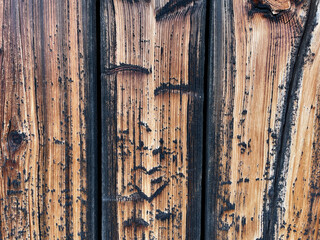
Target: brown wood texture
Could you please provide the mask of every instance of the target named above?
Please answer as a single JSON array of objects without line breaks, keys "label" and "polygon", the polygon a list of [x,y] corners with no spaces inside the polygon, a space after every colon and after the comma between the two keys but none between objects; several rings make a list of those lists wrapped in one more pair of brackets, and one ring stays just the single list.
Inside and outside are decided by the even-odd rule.
[{"label": "brown wood texture", "polygon": [[[317,28],[311,31],[313,12],[318,6],[316,1],[277,1],[257,0],[211,2],[209,73],[208,106],[206,165],[205,239],[301,239],[319,239],[319,233],[317,201],[319,197],[319,171],[317,137],[317,94],[319,73],[316,58],[319,49]],[[312,37],[310,52],[304,53],[307,39]],[[306,63],[299,70],[300,58],[306,54]],[[294,80],[301,75],[300,80]]]},{"label": "brown wood texture", "polygon": [[320,240],[320,6],[319,0],[210,0],[208,6],[205,0],[47,0],[3,0],[0,6],[0,239],[209,239],[287,239]]},{"label": "brown wood texture", "polygon": [[87,152],[90,148],[86,141],[93,136],[90,132],[91,127],[87,117],[90,83],[94,72],[88,60],[88,55],[94,44],[93,40],[88,47],[89,25],[92,21],[91,11],[88,10],[92,3],[72,0],[68,1],[27,1],[8,0],[0,2],[0,120],[1,124],[0,129],[1,142],[0,157],[0,239],[88,239],[87,210],[88,203],[87,190]]},{"label": "brown wood texture", "polygon": [[[204,1],[128,1],[116,0],[114,1],[103,1],[101,10],[102,20],[101,24],[102,94],[103,162],[103,211],[104,217],[102,238],[107,239],[200,239],[202,149],[204,46],[205,6]],[[112,212],[112,217],[106,216]],[[113,179],[111,184],[108,179]]]},{"label": "brown wood texture", "polygon": [[276,239],[320,239],[320,147],[320,81],[320,24],[320,12],[319,3],[317,0],[312,6],[309,15],[309,19],[302,43],[293,78],[293,86],[291,92],[287,120],[284,131],[285,131],[284,145],[282,154],[283,164],[279,184],[279,206],[277,206],[276,225],[275,223],[274,235]]}]

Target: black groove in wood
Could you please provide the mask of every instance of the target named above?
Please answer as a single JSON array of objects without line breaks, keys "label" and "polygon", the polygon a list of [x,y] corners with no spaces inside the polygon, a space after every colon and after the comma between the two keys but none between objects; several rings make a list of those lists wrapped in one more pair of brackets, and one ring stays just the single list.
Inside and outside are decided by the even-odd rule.
[{"label": "black groove in wood", "polygon": [[290,155],[291,133],[291,129],[295,123],[294,117],[296,114],[297,110],[294,106],[299,100],[299,96],[297,96],[297,92],[300,82],[303,78],[301,77],[303,66],[306,60],[305,59],[309,50],[312,33],[315,26],[314,21],[316,15],[318,4],[318,0],[311,0],[308,10],[306,24],[301,37],[296,56],[290,75],[290,80],[288,84],[288,90],[286,102],[284,106],[286,109],[283,116],[283,125],[279,143],[277,164],[275,171],[275,179],[273,185],[274,192],[273,199],[271,203],[271,207],[266,214],[269,218],[264,225],[263,239],[272,239],[276,237],[276,225],[282,224],[277,221],[281,219],[278,212],[282,212],[281,205],[285,200],[279,195],[280,189],[285,188],[287,172],[285,170],[288,166],[289,162],[285,162],[285,158]]}]

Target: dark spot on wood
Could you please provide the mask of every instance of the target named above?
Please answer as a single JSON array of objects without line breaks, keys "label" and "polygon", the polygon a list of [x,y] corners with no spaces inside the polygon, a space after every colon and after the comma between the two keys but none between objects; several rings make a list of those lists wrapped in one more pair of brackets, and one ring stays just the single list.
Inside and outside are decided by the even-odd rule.
[{"label": "dark spot on wood", "polygon": [[177,155],[173,155],[173,159],[172,157],[173,162],[176,162],[177,160]]},{"label": "dark spot on wood", "polygon": [[246,217],[242,217],[241,223],[243,227],[244,226],[246,225]]},{"label": "dark spot on wood", "polygon": [[[223,222],[222,223],[221,222],[222,226],[218,226],[219,230],[223,231],[227,231],[225,232],[230,231],[228,230],[232,227],[228,224]],[[237,230],[237,225],[236,228]]]},{"label": "dark spot on wood", "polygon": [[155,217],[157,220],[164,221],[169,220],[171,217],[174,218],[174,214],[173,214],[169,212],[167,213],[168,212],[163,212],[160,210],[156,210],[156,212],[157,212]]},{"label": "dark spot on wood", "polygon": [[8,138],[8,142],[9,150],[10,152],[14,152],[21,146],[23,139],[24,141],[25,136],[24,134],[20,134],[20,133],[16,131],[13,131],[9,133]]},{"label": "dark spot on wood", "polygon": [[13,195],[21,194],[22,192],[22,190],[7,190],[7,194],[8,196]]},{"label": "dark spot on wood", "polygon": [[235,232],[239,232],[239,228],[240,228],[239,224],[236,224],[235,230],[237,231]]},{"label": "dark spot on wood", "polygon": [[64,142],[59,140],[55,138],[53,138],[55,144],[62,145],[64,144]]},{"label": "dark spot on wood", "polygon": [[240,146],[246,149],[247,148],[247,144],[244,142],[240,142],[242,143],[238,143],[238,146]]},{"label": "dark spot on wood", "polygon": [[138,123],[140,126],[144,126],[145,127],[147,132],[151,132],[152,131],[148,125],[147,123],[141,121]]},{"label": "dark spot on wood", "polygon": [[243,178],[240,178],[237,182],[238,184],[243,182]]},{"label": "dark spot on wood", "polygon": [[121,131],[121,133],[125,134],[129,134],[129,129],[128,129]]},{"label": "dark spot on wood", "polygon": [[144,67],[136,65],[128,64],[124,63],[120,63],[120,65],[116,65],[110,68],[106,69],[104,73],[107,75],[111,75],[116,73],[119,72],[127,72],[125,71],[137,72],[145,74],[147,74],[151,73],[151,69],[148,69]]},{"label": "dark spot on wood", "polygon": [[228,181],[224,181],[220,183],[221,186],[226,185],[231,185],[232,183],[230,180]]},{"label": "dark spot on wood", "polygon": [[153,156],[154,155],[157,155],[161,152],[162,148],[160,147],[157,148],[152,151]]},{"label": "dark spot on wood", "polygon": [[167,181],[157,189],[150,197],[145,194],[138,186],[134,185],[135,188],[140,196],[140,197],[149,202],[150,202],[159,195],[160,195],[160,194],[166,187],[167,185],[168,187],[169,181]]},{"label": "dark spot on wood", "polygon": [[145,167],[141,166],[137,166],[133,168],[133,171],[140,170],[138,169],[142,170],[145,174],[150,175],[151,175],[156,172],[161,171],[162,167],[161,166],[157,166],[152,168],[149,170],[148,171]]},{"label": "dark spot on wood", "polygon": [[158,177],[160,178],[152,179],[151,182],[152,186],[154,184],[161,183],[162,181],[162,177]]},{"label": "dark spot on wood", "polygon": [[177,177],[178,176],[182,178],[185,178],[185,175],[182,173],[177,173]]},{"label": "dark spot on wood", "polygon": [[16,179],[12,180],[8,177],[8,179],[7,183],[8,187],[14,186],[13,187],[13,188],[18,189],[20,187],[21,183],[22,182]]},{"label": "dark spot on wood", "polygon": [[162,83],[161,85],[154,90],[154,95],[156,96],[162,93],[170,93],[168,92],[176,93],[174,92],[182,93],[186,93],[190,92],[190,88],[189,85],[182,84],[174,85],[176,84],[166,83]]},{"label": "dark spot on wood", "polygon": [[144,146],[144,142],[143,141],[139,141],[139,146],[137,146],[137,150],[142,150]]},{"label": "dark spot on wood", "polygon": [[149,223],[144,220],[145,219],[139,218],[131,218],[123,222],[124,227],[130,227],[134,225],[134,226],[139,227],[145,227],[149,226]]}]

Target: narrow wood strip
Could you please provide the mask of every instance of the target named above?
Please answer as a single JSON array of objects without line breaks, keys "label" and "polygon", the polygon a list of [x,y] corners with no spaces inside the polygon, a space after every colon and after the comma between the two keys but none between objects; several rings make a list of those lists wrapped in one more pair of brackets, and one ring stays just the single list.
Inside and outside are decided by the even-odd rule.
[{"label": "narrow wood strip", "polygon": [[206,239],[238,239],[272,239],[270,222],[273,215],[273,203],[277,201],[275,193],[275,186],[281,164],[279,156],[287,106],[289,88],[294,66],[305,27],[309,5],[309,1],[291,1],[289,6],[287,1],[231,1],[227,0],[222,2],[212,1],[211,8],[210,46],[212,44],[209,61],[209,95],[207,133],[207,140],[208,148],[206,152],[207,159],[206,186]]},{"label": "narrow wood strip", "polygon": [[94,21],[93,13],[87,14],[88,8],[92,7],[93,1],[23,1],[12,0],[0,2],[0,55],[1,59],[0,86],[1,95],[0,106],[0,135],[1,139],[0,164],[1,179],[0,184],[0,239],[87,239],[89,229],[87,224],[89,213],[88,201],[87,160],[93,163],[96,159],[91,147],[96,135],[92,133],[94,116],[89,108],[95,100],[92,96],[94,85],[95,75],[92,71],[95,59],[94,42],[88,47],[88,34],[93,35],[92,25]]},{"label": "narrow wood strip", "polygon": [[272,229],[271,236],[277,239],[320,239],[320,227],[319,220],[320,210],[319,206],[320,202],[320,170],[319,119],[320,108],[319,104],[320,96],[320,41],[320,10],[319,1],[312,1],[309,14],[309,19],[304,35],[294,72],[284,131],[282,152],[281,159],[283,165],[279,174],[276,191],[277,201],[274,205],[274,216],[271,225]]},{"label": "narrow wood strip", "polygon": [[101,10],[102,17],[101,22],[102,69],[107,70],[102,74],[103,134],[103,165],[102,169],[103,183],[103,239],[200,239],[201,226],[201,183],[202,161],[203,92],[205,5],[203,1],[119,1],[102,1]]}]

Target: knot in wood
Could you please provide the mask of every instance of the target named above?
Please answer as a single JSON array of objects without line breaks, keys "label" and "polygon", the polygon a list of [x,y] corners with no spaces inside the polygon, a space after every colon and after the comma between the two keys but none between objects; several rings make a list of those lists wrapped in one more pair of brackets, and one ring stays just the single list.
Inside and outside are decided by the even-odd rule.
[{"label": "knot in wood", "polygon": [[276,15],[283,11],[287,11],[290,10],[291,6],[291,4],[290,0],[252,0],[254,4],[255,7],[263,9],[264,8],[265,8],[269,9],[272,14],[275,15]]},{"label": "knot in wood", "polygon": [[14,152],[19,148],[21,144],[24,139],[24,134],[20,134],[20,133],[16,131],[13,131],[9,133],[8,138],[8,144],[10,152]]}]

